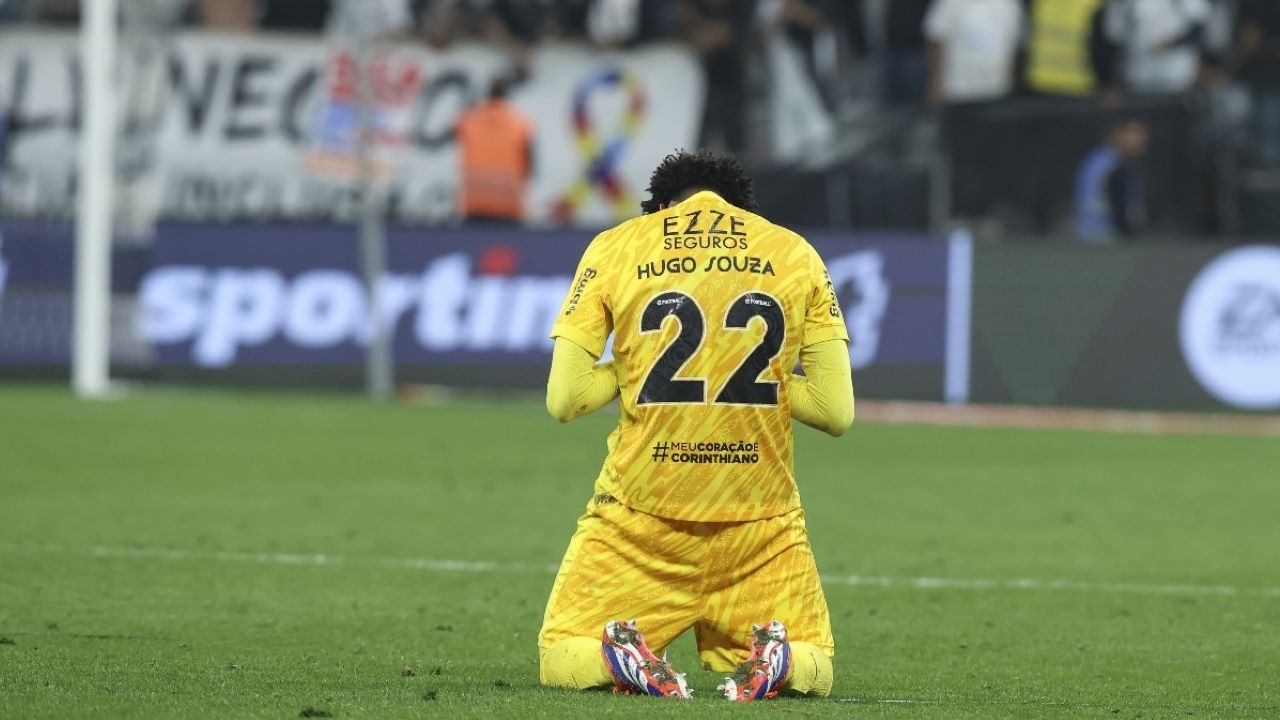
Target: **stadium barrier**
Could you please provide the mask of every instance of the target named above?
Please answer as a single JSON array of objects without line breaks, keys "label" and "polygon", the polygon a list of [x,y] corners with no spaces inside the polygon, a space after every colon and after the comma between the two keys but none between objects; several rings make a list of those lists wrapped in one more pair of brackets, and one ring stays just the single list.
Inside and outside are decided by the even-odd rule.
[{"label": "stadium barrier", "polygon": [[[1185,246],[1088,247],[1007,245],[970,247],[967,238],[815,232],[808,236],[828,264],[853,339],[850,354],[860,397],[1119,407],[1273,410],[1280,407],[1280,247],[1257,245],[1229,249]],[[163,223],[150,247],[117,247],[114,257],[112,359],[115,374],[183,381],[356,384],[368,339],[366,292],[360,280],[354,230],[334,225],[228,225]],[[590,232],[404,227],[391,228],[381,315],[390,326],[399,381],[539,389],[545,381],[551,343],[547,336]],[[66,225],[16,220],[0,227],[0,373],[11,376],[65,367],[70,356],[72,233]]]}]

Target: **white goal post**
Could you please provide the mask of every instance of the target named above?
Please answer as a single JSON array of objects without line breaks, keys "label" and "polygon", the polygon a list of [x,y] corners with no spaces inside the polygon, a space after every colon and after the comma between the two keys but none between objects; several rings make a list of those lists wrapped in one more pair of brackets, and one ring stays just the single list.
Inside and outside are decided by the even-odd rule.
[{"label": "white goal post", "polygon": [[117,38],[117,0],[81,0],[81,50],[83,117],[79,153],[79,185],[76,227],[72,385],[77,395],[90,398],[106,396],[109,387],[111,280],[111,258],[115,129],[115,89],[113,85]]}]

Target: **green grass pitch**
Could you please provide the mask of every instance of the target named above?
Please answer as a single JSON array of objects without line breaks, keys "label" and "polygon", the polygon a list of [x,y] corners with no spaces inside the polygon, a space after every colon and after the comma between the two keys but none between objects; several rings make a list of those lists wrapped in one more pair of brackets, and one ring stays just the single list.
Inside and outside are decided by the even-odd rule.
[{"label": "green grass pitch", "polygon": [[698,695],[689,703],[543,689],[537,685],[536,638],[552,570],[591,491],[615,408],[564,427],[549,419],[535,400],[462,401],[440,406],[372,405],[347,396],[149,390],[118,401],[85,403],[49,387],[0,386],[0,718],[213,717],[296,718],[309,709],[339,718],[507,717],[1204,718],[1277,718],[1280,710],[1280,443],[1273,439],[1149,436],[859,425],[839,440],[797,426],[797,470],[835,624],[837,683],[832,698],[734,706],[714,697],[719,677],[696,668],[687,635],[671,651]]}]

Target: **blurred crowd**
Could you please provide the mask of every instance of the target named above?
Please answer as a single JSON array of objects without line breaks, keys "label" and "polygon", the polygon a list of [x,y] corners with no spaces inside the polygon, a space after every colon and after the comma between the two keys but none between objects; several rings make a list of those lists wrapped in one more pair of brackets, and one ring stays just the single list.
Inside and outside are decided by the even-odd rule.
[{"label": "blurred crowd", "polygon": [[[1249,88],[1259,128],[1258,158],[1267,165],[1280,166],[1280,4],[1272,0],[355,0],[359,12],[379,15],[388,34],[441,47],[473,38],[507,48],[521,67],[530,48],[544,42],[583,42],[609,48],[662,40],[681,40],[703,56],[717,101],[742,102],[750,53],[759,51],[761,36],[779,31],[800,48],[830,107],[840,97],[839,74],[873,59],[878,69],[878,96],[888,105],[928,105],[936,108],[994,100],[1017,94],[1093,96],[1113,105],[1126,94],[1165,94],[1216,89],[1233,80]],[[215,30],[320,32],[332,26],[343,0],[145,0],[144,5],[167,8],[185,23]],[[0,19],[69,24],[77,20],[80,0],[0,0]],[[721,128],[729,148],[742,150],[742,128]]]},{"label": "blurred crowd", "polygon": [[[1122,93],[1176,93],[1237,78],[1259,91],[1261,121],[1280,123],[1280,5],[1272,0],[357,0],[358,11],[381,15],[390,34],[439,46],[475,38],[509,48],[518,55],[540,42],[580,41],[603,47],[627,46],[658,40],[681,39],[700,53],[718,78],[734,79],[759,30],[780,27],[804,46],[813,63],[822,64],[824,55],[840,68],[873,56],[881,62],[880,96],[889,103],[941,105],[990,100],[1021,92],[1082,96],[1095,94],[1112,102]],[[215,30],[319,32],[330,26],[343,0],[146,0],[147,5],[172,7],[185,23]],[[80,0],[0,0],[0,20],[74,24],[78,19]],[[1263,148],[1265,159],[1280,164],[1279,139]]]},{"label": "blurred crowd", "polygon": [[1263,164],[1280,167],[1280,4],[1271,0],[895,0],[884,4],[884,96],[888,102],[910,103],[924,97],[935,108],[989,102],[1014,95],[1095,98],[1105,106],[1116,106],[1127,97],[1155,97],[1197,92],[1214,95],[1233,83],[1249,91],[1257,124],[1257,157]]},{"label": "blurred crowd", "polygon": [[[739,6],[750,11],[756,2],[689,2],[678,0],[357,0],[352,4],[360,10],[393,18],[393,33],[405,38],[417,37],[436,46],[461,40],[476,39],[528,46],[541,42],[559,40],[582,40],[606,46],[625,45],[672,37],[687,6]],[[317,32],[324,30],[339,13],[343,0],[161,0],[179,8],[184,22],[215,30]],[[49,23],[76,23],[81,0],[0,0],[0,20],[18,20]]]}]

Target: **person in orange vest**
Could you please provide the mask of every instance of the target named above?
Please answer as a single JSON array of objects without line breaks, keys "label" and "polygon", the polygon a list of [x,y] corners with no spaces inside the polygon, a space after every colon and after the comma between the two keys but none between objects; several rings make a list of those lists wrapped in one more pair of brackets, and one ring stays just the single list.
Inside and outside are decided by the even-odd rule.
[{"label": "person in orange vest", "polygon": [[460,191],[460,209],[463,219],[519,223],[524,219],[524,195],[533,170],[533,124],[507,97],[512,82],[506,77],[494,80],[488,99],[469,108],[461,114],[456,131],[460,155],[461,186]]}]

